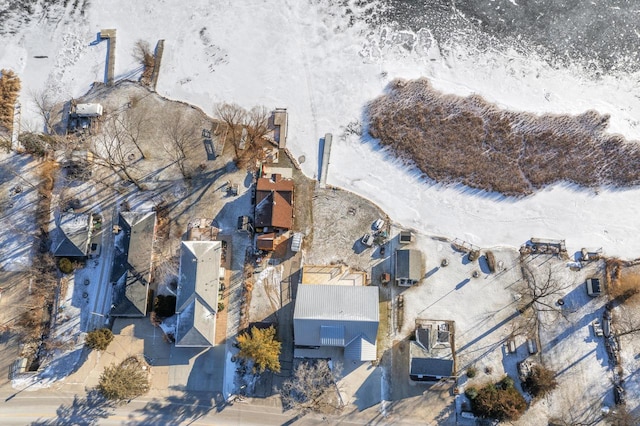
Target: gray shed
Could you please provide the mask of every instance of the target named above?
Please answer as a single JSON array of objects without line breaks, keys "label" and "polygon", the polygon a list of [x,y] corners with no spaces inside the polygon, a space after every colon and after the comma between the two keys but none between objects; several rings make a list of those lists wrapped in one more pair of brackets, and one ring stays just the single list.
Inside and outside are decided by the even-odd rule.
[{"label": "gray shed", "polygon": [[423,260],[423,256],[421,251],[412,249],[396,249],[395,276],[396,283],[401,286],[411,286],[421,281],[424,273]]}]

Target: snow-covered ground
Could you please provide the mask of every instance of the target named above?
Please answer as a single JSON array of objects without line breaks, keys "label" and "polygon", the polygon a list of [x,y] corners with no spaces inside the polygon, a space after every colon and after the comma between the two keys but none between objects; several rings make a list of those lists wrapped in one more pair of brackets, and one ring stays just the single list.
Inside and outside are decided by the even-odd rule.
[{"label": "snow-covered ground", "polygon": [[255,322],[267,321],[271,320],[274,313],[277,315],[277,311],[281,308],[280,291],[280,283],[282,279],[283,269],[281,265],[275,266],[268,266],[262,270],[256,278],[251,298],[251,304],[249,310],[249,319],[250,323]]},{"label": "snow-covered ground", "polygon": [[[466,254],[454,250],[450,243],[433,239],[423,235],[417,235],[416,240],[409,247],[421,250],[425,257],[427,278],[418,285],[407,289],[397,288],[394,293],[403,295],[404,323],[395,338],[408,336],[415,331],[415,319],[455,320],[455,346],[459,378],[458,385],[462,390],[468,385],[481,386],[485,383],[498,380],[506,374],[515,379],[518,387],[518,363],[528,358],[543,364],[557,373],[559,386],[549,397],[538,400],[517,424],[526,425],[542,424],[552,417],[561,418],[569,411],[576,415],[568,420],[600,418],[602,406],[613,407],[612,371],[608,360],[603,338],[594,336],[590,323],[598,317],[601,321],[606,297],[592,298],[587,295],[585,281],[587,277],[602,276],[603,262],[592,262],[575,271],[569,267],[577,264],[549,255],[530,255],[524,262],[536,276],[536,282],[541,286],[550,270],[559,290],[540,300],[554,307],[558,299],[563,297],[562,311],[541,312],[540,351],[535,355],[530,355],[526,339],[535,335],[536,329],[525,326],[518,308],[522,306],[524,283],[519,252],[503,247],[492,249],[497,263],[502,262],[503,269],[491,274],[482,258],[470,263]],[[469,367],[475,367],[478,372],[472,380],[464,375]],[[506,343],[512,337],[517,347],[514,353],[509,352]],[[401,386],[401,380],[394,379],[392,386]],[[443,258],[450,262],[446,267],[441,266]],[[480,274],[477,278],[472,277],[475,270]]]},{"label": "snow-covered ground", "polygon": [[[584,78],[577,69],[554,69],[531,54],[472,49],[462,46],[440,51],[426,30],[414,33],[367,27],[360,18],[350,22],[338,4],[293,1],[277,4],[255,0],[241,2],[193,0],[187,8],[179,1],[139,2],[92,2],[83,15],[57,4],[49,8],[50,19],[35,19],[21,27],[15,35],[5,36],[0,47],[0,64],[13,69],[22,77],[23,128],[39,128],[39,119],[28,93],[48,89],[61,98],[83,95],[93,81],[104,81],[106,42],[95,43],[97,32],[104,28],[117,28],[116,76],[133,78],[139,68],[131,54],[134,43],[141,38],[154,45],[157,39],[166,39],[158,90],[163,95],[194,103],[211,113],[214,103],[227,100],[249,106],[259,104],[290,109],[288,146],[297,157],[304,155],[303,170],[310,176],[317,175],[318,140],[328,131],[335,134],[328,183],[350,189],[378,203],[395,221],[431,233],[458,236],[485,247],[500,244],[517,246],[532,236],[566,238],[570,251],[586,247],[603,247],[606,253],[630,258],[640,255],[640,239],[634,238],[632,220],[640,209],[640,189],[590,191],[559,184],[520,201],[453,186],[444,187],[424,181],[416,171],[404,166],[374,144],[344,130],[351,124],[359,128],[365,103],[380,94],[391,79],[427,76],[437,89],[463,95],[477,93],[505,108],[538,112],[579,113],[591,108],[611,115],[611,130],[639,139],[637,75],[603,76],[597,81]],[[355,4],[350,6],[357,17],[361,10]]]},{"label": "snow-covered ground", "polygon": [[34,239],[38,237],[38,229],[36,219],[36,211],[39,200],[37,188],[41,180],[39,173],[38,161],[28,156],[23,156],[13,153],[9,154],[3,153],[0,156],[0,242],[0,268],[7,271],[27,271],[31,265],[31,249],[33,245]]}]

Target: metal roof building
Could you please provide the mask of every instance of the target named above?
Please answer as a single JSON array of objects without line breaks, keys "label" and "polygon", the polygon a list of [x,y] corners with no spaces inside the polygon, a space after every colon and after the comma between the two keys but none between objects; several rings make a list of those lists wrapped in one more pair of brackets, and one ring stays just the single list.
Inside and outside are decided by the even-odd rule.
[{"label": "metal roof building", "polygon": [[178,315],[175,339],[176,347],[209,347],[214,345],[219,284],[222,242],[218,241],[182,241],[181,246],[181,256],[176,311]]},{"label": "metal roof building", "polygon": [[305,285],[300,285],[298,289],[294,313],[294,341],[297,349],[302,349],[297,352],[305,357],[324,357],[321,349],[325,347],[344,348],[344,358],[363,361],[376,360],[376,343],[379,319],[379,296],[377,287],[367,286]]}]

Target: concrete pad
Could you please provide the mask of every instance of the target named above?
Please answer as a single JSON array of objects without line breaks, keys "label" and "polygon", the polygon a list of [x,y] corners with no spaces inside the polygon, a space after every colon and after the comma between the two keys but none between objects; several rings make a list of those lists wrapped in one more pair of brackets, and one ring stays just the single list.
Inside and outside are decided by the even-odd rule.
[{"label": "concrete pad", "polygon": [[173,348],[171,352],[171,364],[168,369],[168,387],[176,389],[183,389],[189,391],[222,392],[224,379],[225,351],[225,345],[221,345],[211,348]]},{"label": "concrete pad", "polygon": [[382,402],[382,371],[380,367],[375,367],[369,362],[359,363],[359,365],[345,377],[338,382],[338,386],[341,392],[343,398],[343,402],[347,404],[354,404],[361,411]]},{"label": "concrete pad", "polygon": [[[374,366],[371,362],[363,362],[345,359],[342,353],[331,356],[333,364],[342,370],[337,381],[337,385],[343,405],[355,405],[359,411],[361,411],[382,401],[382,369]],[[332,348],[338,351],[342,352],[342,350],[337,348]]]}]

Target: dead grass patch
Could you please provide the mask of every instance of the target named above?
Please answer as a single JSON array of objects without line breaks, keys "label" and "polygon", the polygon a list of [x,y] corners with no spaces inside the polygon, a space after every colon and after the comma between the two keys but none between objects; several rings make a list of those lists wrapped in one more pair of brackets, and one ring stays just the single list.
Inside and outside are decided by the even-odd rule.
[{"label": "dead grass patch", "polygon": [[501,110],[478,95],[463,97],[445,94],[433,89],[426,78],[412,81],[397,80],[392,82],[386,94],[368,104],[369,132],[385,146],[389,146],[397,156],[412,162],[434,181],[449,183],[458,182],[474,188],[515,196],[529,194],[542,187],[560,181],[572,182],[582,186],[592,187],[600,185],[631,186],[640,184],[640,147],[618,135],[606,134],[610,117],[591,110],[577,116],[545,114],[540,116],[530,113]]},{"label": "dead grass patch", "polygon": [[21,84],[20,80],[14,72],[3,68],[0,72],[0,126],[12,131],[14,114],[14,108],[21,88]]},{"label": "dead grass patch", "polygon": [[612,298],[628,304],[631,303],[634,305],[640,305],[640,286],[640,274],[636,272],[623,272],[618,279],[612,280],[610,288],[610,294]]}]

